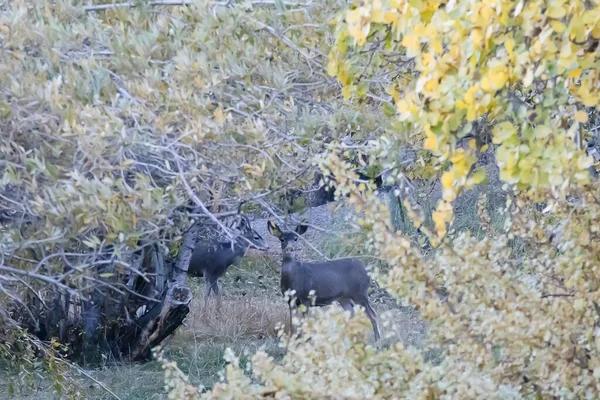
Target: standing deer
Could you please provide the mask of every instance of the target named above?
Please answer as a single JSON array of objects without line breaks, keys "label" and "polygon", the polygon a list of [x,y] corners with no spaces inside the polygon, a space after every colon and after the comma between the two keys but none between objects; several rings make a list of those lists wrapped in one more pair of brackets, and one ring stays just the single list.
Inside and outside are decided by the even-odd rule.
[{"label": "standing deer", "polygon": [[[380,338],[375,312],[369,304],[368,295],[368,289],[370,285],[370,278],[366,271],[365,265],[361,261],[350,258],[339,259],[318,263],[309,263],[296,260],[294,254],[294,245],[297,241],[299,236],[305,233],[307,229],[307,225],[298,225],[294,232],[281,230],[274,222],[269,220],[267,224],[269,232],[280,240],[282,249],[281,290],[284,295],[287,290],[295,290],[296,306],[302,304],[308,308],[311,304],[310,293],[313,292],[314,305],[320,307],[329,305],[337,301],[344,309],[353,315],[353,303],[358,304],[365,308],[368,317],[373,327],[376,341]],[[293,333],[292,314],[292,304],[290,301],[290,326]]]},{"label": "standing deer", "polygon": [[237,227],[242,233],[233,241],[233,247],[231,241],[223,242],[218,242],[211,245],[199,245],[194,249],[187,272],[191,275],[205,278],[205,305],[211,292],[217,296],[218,303],[220,304],[220,294],[218,284],[218,279],[223,276],[229,267],[238,261],[245,255],[248,248],[251,247],[260,250],[268,250],[268,246],[262,237],[257,231],[253,229],[250,222],[246,216],[242,216]]}]

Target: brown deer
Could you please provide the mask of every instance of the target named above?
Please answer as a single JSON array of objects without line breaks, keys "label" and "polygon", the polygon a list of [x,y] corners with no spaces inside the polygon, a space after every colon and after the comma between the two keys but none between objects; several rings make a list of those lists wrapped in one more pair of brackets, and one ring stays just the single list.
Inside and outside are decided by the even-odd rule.
[{"label": "brown deer", "polygon": [[[368,289],[370,285],[370,278],[366,271],[365,265],[361,261],[350,258],[339,259],[317,263],[308,263],[295,260],[294,248],[299,236],[305,233],[307,229],[307,225],[298,225],[294,231],[282,231],[274,222],[269,220],[267,224],[269,232],[280,240],[282,249],[281,290],[284,295],[287,290],[295,290],[296,306],[302,304],[307,308],[312,305],[320,307],[337,302],[347,311],[353,315],[353,303],[359,304],[364,308],[373,328],[376,341],[380,338],[375,312],[370,305],[368,298]],[[290,300],[290,326],[293,333],[295,330],[292,323],[292,304]]]},{"label": "brown deer", "polygon": [[205,277],[205,305],[211,292],[216,295],[218,303],[220,305],[220,294],[218,284],[218,279],[223,276],[229,267],[241,259],[246,253],[248,248],[250,247],[260,250],[269,250],[268,246],[260,234],[252,227],[250,222],[246,216],[241,216],[239,221],[238,228],[241,233],[233,242],[229,241],[225,242],[217,242],[210,245],[199,245],[194,249],[187,272],[191,276]]}]

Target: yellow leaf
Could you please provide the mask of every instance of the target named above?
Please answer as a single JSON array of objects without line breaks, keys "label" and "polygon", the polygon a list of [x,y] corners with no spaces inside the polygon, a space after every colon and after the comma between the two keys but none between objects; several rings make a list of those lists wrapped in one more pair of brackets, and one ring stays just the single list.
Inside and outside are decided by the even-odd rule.
[{"label": "yellow leaf", "polygon": [[547,137],[552,133],[552,129],[549,127],[544,125],[540,125],[535,128],[534,133],[536,138],[539,139],[543,139]]},{"label": "yellow leaf", "polygon": [[481,29],[477,28],[474,28],[471,32],[471,36],[470,34],[471,39],[475,45],[478,45],[483,41],[484,37],[484,36]]},{"label": "yellow leaf", "polygon": [[413,35],[408,35],[403,38],[402,42],[402,46],[415,50],[419,50],[419,41],[417,37]]},{"label": "yellow leaf", "polygon": [[366,41],[366,37],[370,30],[370,21],[363,19],[363,14],[365,10],[361,7],[354,10],[348,11],[346,15],[346,21],[348,25],[348,30],[350,34],[356,41],[359,46],[363,45]]},{"label": "yellow leaf", "polygon": [[482,81],[481,82],[481,88],[485,91],[491,91],[492,89],[492,84],[491,80],[487,77],[483,77]]},{"label": "yellow leaf", "polygon": [[465,157],[465,155],[464,151],[460,151],[463,149],[458,149],[457,152],[450,157],[450,161],[454,164],[460,163],[464,161]]},{"label": "yellow leaf", "polygon": [[567,11],[565,9],[562,5],[558,5],[554,6],[550,6],[547,10],[546,12],[549,17],[554,19],[558,19],[562,18],[566,15]]},{"label": "yellow leaf", "polygon": [[467,103],[461,100],[458,100],[456,103],[457,108],[462,109],[467,109],[469,107]]},{"label": "yellow leaf", "polygon": [[494,13],[494,11],[492,8],[485,6],[481,8],[480,13],[481,16],[486,25],[489,24],[490,21]]},{"label": "yellow leaf", "polygon": [[213,114],[217,122],[221,123],[226,120],[226,116],[221,105],[218,105],[220,106],[216,109],[215,110]]},{"label": "yellow leaf", "polygon": [[443,52],[443,48],[442,43],[438,38],[431,40],[430,44],[434,52],[438,53],[442,53]]},{"label": "yellow leaf", "polygon": [[513,38],[510,38],[505,41],[504,45],[510,57],[513,58],[514,56],[514,50],[515,42]]},{"label": "yellow leaf", "polygon": [[588,121],[588,116],[586,112],[582,110],[580,110],[576,112],[575,116],[575,120],[580,123],[587,123]]},{"label": "yellow leaf", "polygon": [[572,70],[567,73],[567,77],[572,78],[579,78],[583,70],[582,68],[577,68]]},{"label": "yellow leaf", "polygon": [[350,83],[351,78],[349,72],[348,74],[348,69],[345,63],[340,64],[342,65],[338,65],[338,69],[337,76],[338,80],[344,85],[349,85]]},{"label": "yellow leaf", "polygon": [[473,175],[472,177],[473,181],[475,184],[479,184],[485,181],[486,177],[486,172],[485,168],[481,168],[477,170],[476,170]]},{"label": "yellow leaf", "polygon": [[564,32],[566,28],[565,24],[560,21],[556,20],[554,20],[550,22],[553,30],[558,33],[562,33]]},{"label": "yellow leaf", "polygon": [[383,11],[379,9],[380,10],[373,10],[371,13],[371,22],[376,23],[385,23],[385,18],[384,13]]},{"label": "yellow leaf", "polygon": [[452,187],[454,179],[452,173],[448,171],[449,172],[445,172],[442,176],[441,181],[444,188],[448,188]]},{"label": "yellow leaf", "polygon": [[425,92],[435,93],[439,87],[439,83],[437,79],[433,79],[431,80],[430,80],[425,84],[423,88]]},{"label": "yellow leaf", "polygon": [[329,52],[329,60],[327,68],[327,72],[329,76],[333,77],[337,75],[338,68],[337,67],[337,62],[333,54]]},{"label": "yellow leaf", "polygon": [[473,104],[474,102],[474,96],[477,91],[478,89],[479,91],[479,85],[475,85],[468,89],[466,93],[465,94],[464,99],[467,104]]},{"label": "yellow leaf", "polygon": [[[497,66],[490,69],[487,76],[489,79],[488,83],[490,87],[489,91],[490,90],[498,90],[504,87],[508,79],[508,75],[504,66]],[[482,89],[483,87],[483,81],[482,83]]]},{"label": "yellow leaf", "polygon": [[438,237],[441,237],[445,236],[447,232],[446,227],[446,223],[451,221],[453,216],[453,212],[450,203],[444,201],[440,201],[436,210],[432,214],[432,218],[435,224]]},{"label": "yellow leaf", "polygon": [[392,97],[395,102],[398,103],[399,101],[399,95],[400,95],[399,91],[396,86],[393,86],[388,92]]},{"label": "yellow leaf", "polygon": [[482,152],[483,152],[487,151],[489,146],[487,144],[483,146],[482,146],[480,150]]},{"label": "yellow leaf", "polygon": [[346,100],[350,99],[351,95],[351,86],[349,85],[345,85],[342,90],[342,94],[345,100],[346,98]]},{"label": "yellow leaf", "polygon": [[467,113],[467,120],[470,121],[474,121],[477,117],[476,109],[475,106],[469,106]]},{"label": "yellow leaf", "polygon": [[388,24],[396,25],[398,21],[398,13],[394,11],[387,11],[384,16],[385,23]]},{"label": "yellow leaf", "polygon": [[436,135],[433,133],[428,125],[426,125],[424,129],[426,134],[426,139],[423,146],[427,150],[433,150],[437,148],[438,143]]}]

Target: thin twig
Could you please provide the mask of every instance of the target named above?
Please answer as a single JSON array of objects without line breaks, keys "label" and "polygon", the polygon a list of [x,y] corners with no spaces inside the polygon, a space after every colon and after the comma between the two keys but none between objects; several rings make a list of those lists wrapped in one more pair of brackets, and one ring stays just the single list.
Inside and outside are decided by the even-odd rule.
[{"label": "thin twig", "polygon": [[[87,12],[94,11],[100,11],[109,9],[140,6],[140,3],[136,2],[125,2],[121,3],[117,3],[103,4],[84,6],[83,10]],[[192,4],[192,0],[156,0],[145,3],[146,5],[153,6],[180,6]],[[278,3],[288,7],[297,6],[308,6],[312,4],[312,2],[305,3],[293,2],[277,2],[274,0],[254,0],[250,2],[253,5],[274,5]],[[232,4],[231,0],[226,2],[216,2],[213,4],[220,6],[228,6]]]},{"label": "thin twig", "polygon": [[73,295],[77,296],[77,292],[65,285],[50,277],[22,270],[15,268],[0,265],[0,271],[2,271],[14,274],[28,277],[46,282],[54,285],[68,292]]},{"label": "thin twig", "polygon": [[[117,8],[130,7],[134,7],[139,5],[141,3],[135,2],[124,2],[122,3],[116,3],[104,4],[92,5],[83,7],[83,10],[87,12],[92,11],[97,11]],[[169,6],[176,6],[187,5],[191,4],[191,0],[156,0],[144,4],[151,6],[162,6],[160,5]]]},{"label": "thin twig", "polygon": [[575,295],[571,293],[563,293],[555,294],[549,293],[547,294],[543,294],[542,293],[541,298],[560,297],[572,297]]}]

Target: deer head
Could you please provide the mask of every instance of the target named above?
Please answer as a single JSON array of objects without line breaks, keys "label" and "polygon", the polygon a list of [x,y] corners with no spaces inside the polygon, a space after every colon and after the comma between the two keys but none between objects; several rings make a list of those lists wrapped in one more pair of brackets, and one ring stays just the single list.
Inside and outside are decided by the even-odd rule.
[{"label": "deer head", "polygon": [[237,228],[240,232],[240,238],[242,243],[246,244],[250,247],[260,250],[267,250],[270,248],[262,236],[252,227],[250,222],[248,218],[244,215],[240,215],[240,220],[239,220]]},{"label": "deer head", "polygon": [[271,220],[269,220],[267,224],[269,232],[274,236],[280,240],[282,252],[285,254],[288,253],[292,253],[296,248],[295,244],[297,241],[300,235],[304,234],[309,226],[303,224],[297,225],[294,231],[282,231],[276,223]]}]

